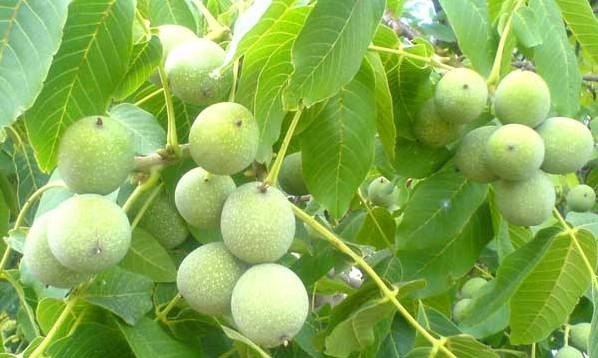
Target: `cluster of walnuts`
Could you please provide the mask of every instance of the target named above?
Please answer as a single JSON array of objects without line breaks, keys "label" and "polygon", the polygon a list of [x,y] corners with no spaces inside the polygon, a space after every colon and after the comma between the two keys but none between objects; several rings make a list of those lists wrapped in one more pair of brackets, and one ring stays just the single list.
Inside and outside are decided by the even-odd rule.
[{"label": "cluster of walnuts", "polygon": [[[534,72],[517,70],[506,76],[497,86],[493,99],[494,114],[499,123],[476,128],[464,135],[456,152],[454,160],[457,168],[470,180],[483,183],[494,183],[497,207],[504,217],[513,224],[525,226],[537,225],[545,221],[550,215],[556,199],[554,187],[551,179],[547,174],[567,174],[581,169],[591,158],[594,144],[591,131],[579,121],[564,117],[552,117],[547,119],[551,106],[549,89],[543,79]],[[441,147],[460,139],[467,124],[479,117],[486,107],[488,99],[488,90],[484,79],[474,71],[462,67],[447,72],[438,83],[433,97],[424,104],[413,124],[414,134],[422,144],[433,147]],[[568,192],[568,203],[571,210],[586,211],[594,207],[595,195],[593,189],[586,185],[581,185]]]},{"label": "cluster of walnuts", "polygon": [[[173,200],[163,190],[150,198],[146,192],[128,213],[133,219],[143,207],[144,213],[138,227],[151,234],[166,248],[173,248],[184,242],[189,234],[187,225],[202,229],[220,229],[223,240],[200,246],[183,259],[177,274],[177,286],[181,295],[194,310],[207,315],[230,315],[238,329],[252,341],[265,347],[274,347],[287,342],[300,331],[307,317],[309,306],[308,294],[300,278],[291,270],[274,262],[288,252],[295,234],[295,219],[291,204],[284,192],[266,183],[250,182],[237,187],[231,176],[243,170],[255,159],[259,140],[258,125],[251,112],[240,104],[222,101],[232,87],[232,74],[228,71],[218,78],[211,74],[224,63],[225,52],[215,43],[198,37],[182,26],[167,25],[159,28],[159,36],[163,46],[166,76],[173,93],[184,101],[207,107],[195,119],[189,134],[190,155],[198,166],[184,174],[177,183]],[[123,209],[106,196],[119,188],[134,169],[134,147],[129,131],[112,117],[93,116],[80,119],[68,128],[60,141],[58,170],[67,187],[76,194],[63,202],[58,207],[36,219],[26,239],[23,263],[32,274],[45,284],[68,289],[87,280],[95,274],[119,263],[126,255],[131,245],[132,229],[129,218]],[[289,194],[300,195],[307,193],[301,172],[300,152],[285,157],[280,175],[280,184]],[[156,72],[149,80],[161,80]],[[143,204],[153,198],[149,206]]]}]

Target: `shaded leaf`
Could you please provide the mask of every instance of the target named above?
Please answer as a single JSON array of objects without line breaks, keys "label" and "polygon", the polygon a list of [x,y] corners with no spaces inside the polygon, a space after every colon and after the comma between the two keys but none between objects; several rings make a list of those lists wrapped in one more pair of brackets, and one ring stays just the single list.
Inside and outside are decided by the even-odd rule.
[{"label": "shaded leaf", "polygon": [[303,132],[301,138],[303,172],[308,189],[315,199],[329,209],[334,216],[339,217],[347,210],[357,188],[365,178],[374,158],[374,144],[376,105],[375,98],[375,81],[373,73],[368,63],[364,62],[362,68],[354,79],[337,95],[329,100],[327,104],[308,129]]},{"label": "shaded leaf", "polygon": [[565,322],[577,303],[581,295],[586,291],[589,286],[593,275],[584,264],[582,255],[586,256],[590,263],[597,263],[596,240],[589,232],[582,230],[577,230],[573,232],[563,232],[552,238],[550,244],[541,259],[520,285],[510,302],[511,316],[510,315],[511,339],[512,344],[530,344],[544,339],[555,329]]},{"label": "shaded leaf", "polygon": [[148,155],[165,146],[166,140],[166,135],[165,131],[160,125],[152,114],[132,104],[124,103],[116,106],[110,110],[111,116],[124,126],[132,135],[135,151],[139,155]]},{"label": "shaded leaf", "polygon": [[379,249],[387,248],[393,245],[396,229],[396,223],[390,212],[386,209],[381,207],[375,207],[367,213],[364,224],[358,234],[356,239],[356,243],[364,245],[369,245]]},{"label": "shaded leaf", "polygon": [[547,83],[550,90],[552,103],[557,113],[563,116],[572,116],[577,112],[579,105],[581,78],[574,50],[569,41],[559,9],[554,0],[530,0],[529,7],[535,14],[538,21],[539,32],[542,37],[542,44],[534,48],[533,58],[537,71]]},{"label": "shaded leaf", "polygon": [[153,36],[148,40],[138,43],[134,46],[129,66],[124,78],[115,92],[114,99],[121,100],[129,96],[143,84],[156,69],[162,58],[162,47],[158,36]]},{"label": "shaded leaf", "polygon": [[56,165],[58,146],[63,132],[70,124],[87,115],[97,115],[105,113],[113,95],[127,69],[132,49],[132,26],[135,8],[134,0],[99,0],[92,2],[85,0],[74,0],[69,7],[69,13],[79,15],[68,17],[61,45],[55,57],[42,90],[35,103],[25,115],[25,121],[30,139],[36,153],[36,157],[41,168],[47,172]]},{"label": "shaded leaf", "polygon": [[112,312],[123,319],[128,324],[133,325],[152,308],[151,293],[153,285],[151,280],[143,276],[126,271],[117,267],[99,273],[90,286],[81,295],[81,299],[104,308]]},{"label": "shaded leaf", "polygon": [[270,355],[263,350],[256,344],[240,333],[235,330],[225,326],[220,326],[226,335],[228,337],[243,344],[249,348],[263,358],[270,358]]},{"label": "shaded leaf", "polygon": [[310,106],[322,100],[332,97],[344,86],[350,82],[359,70],[362,61],[384,11],[385,0],[321,0],[316,3],[294,45],[292,52],[293,62],[295,69],[285,93],[285,107],[291,110],[296,109],[300,103]]},{"label": "shaded leaf", "polygon": [[489,75],[491,69],[494,61],[494,51],[490,24],[489,19],[488,6],[486,0],[439,0],[442,7],[448,18],[449,22],[455,33],[460,48],[471,62],[475,70],[483,76]]},{"label": "shaded leaf", "polygon": [[174,282],[176,279],[176,268],[171,258],[166,250],[158,242],[152,235],[140,228],[135,228],[133,232],[131,247],[128,253],[120,264],[120,266],[132,272],[146,276],[150,278],[155,282]]},{"label": "shaded leaf", "polygon": [[128,347],[127,343],[119,332],[114,328],[105,325],[94,323],[83,323],[75,330],[73,334],[59,340],[52,344],[48,350],[49,355],[53,357],[68,358],[78,358],[82,357],[91,358],[120,357],[118,358],[133,358],[135,356]]},{"label": "shaded leaf", "polygon": [[0,36],[2,40],[0,47],[0,98],[0,128],[9,125],[19,116],[32,105],[35,99],[42,89],[42,84],[48,73],[52,59],[60,44],[62,32],[67,16],[67,11],[70,0],[58,0],[50,2],[46,0],[4,0],[1,4],[2,8],[0,12]]}]

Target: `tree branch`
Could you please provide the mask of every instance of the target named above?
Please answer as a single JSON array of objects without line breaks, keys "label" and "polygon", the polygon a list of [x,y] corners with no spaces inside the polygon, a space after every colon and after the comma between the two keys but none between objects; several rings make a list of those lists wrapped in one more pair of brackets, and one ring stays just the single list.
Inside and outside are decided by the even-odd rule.
[{"label": "tree branch", "polygon": [[387,9],[384,14],[383,19],[384,23],[396,32],[400,36],[405,37],[411,40],[417,37],[420,37],[421,35],[418,31],[414,29],[404,22],[397,18]]},{"label": "tree branch", "polygon": [[[535,66],[531,63],[527,61],[516,61],[512,63],[513,67],[529,71],[536,71]],[[583,74],[582,79],[585,81],[594,82],[598,82],[598,74],[589,73],[584,75]]]},{"label": "tree branch", "polygon": [[179,146],[181,153],[181,158],[177,158],[176,156],[172,154],[162,150],[147,156],[139,156],[135,158],[135,171],[140,172],[150,172],[153,167],[160,166],[164,167],[172,165],[178,162],[182,158],[189,157],[189,144],[184,144]]}]

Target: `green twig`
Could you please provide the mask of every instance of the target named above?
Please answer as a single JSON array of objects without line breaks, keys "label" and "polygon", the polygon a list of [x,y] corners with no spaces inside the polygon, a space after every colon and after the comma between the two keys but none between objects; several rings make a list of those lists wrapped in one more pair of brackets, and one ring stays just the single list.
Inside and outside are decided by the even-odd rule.
[{"label": "green twig", "polygon": [[590,260],[589,260],[578,241],[576,234],[578,230],[576,228],[572,228],[565,220],[561,214],[556,207],[553,208],[553,212],[556,217],[565,230],[564,233],[568,234],[576,248],[579,252],[585,265],[591,276],[593,285],[597,291],[598,289],[598,277],[595,271],[595,266],[591,264]]},{"label": "green twig", "polygon": [[268,185],[275,185],[283,161],[290,142],[293,136],[298,123],[302,113],[303,109],[301,106],[296,112],[286,133],[279,151],[269,173],[264,182]]},{"label": "green twig", "polygon": [[326,228],[316,220],[297,206],[291,205],[296,216],[311,227],[338,250],[347,255],[374,281],[384,296],[391,302],[392,302],[400,313],[415,330],[434,347],[450,358],[457,358],[452,352],[444,346],[445,341],[441,339],[437,339],[430,334],[426,329],[422,327],[403,305],[397,300],[398,288],[390,289],[383,280],[367,262],[362,257],[358,255],[333,233]]},{"label": "green twig", "polygon": [[387,48],[373,45],[369,45],[369,50],[379,52],[395,54],[401,56],[424,62],[429,64],[433,66],[448,70],[454,69],[454,67],[441,62],[437,59],[435,55],[428,57],[417,55],[401,49]]},{"label": "green twig", "polygon": [[154,168],[151,173],[148,179],[144,182],[138,185],[133,192],[129,197],[122,207],[125,212],[129,212],[136,201],[142,196],[144,192],[150,189],[155,185],[156,185],[159,179],[160,175],[159,168]]},{"label": "green twig", "polygon": [[54,337],[58,332],[62,325],[70,315],[77,301],[77,295],[72,295],[67,298],[67,301],[64,309],[53,325],[49,332],[35,349],[29,356],[29,358],[34,358],[42,356]]},{"label": "green twig", "polygon": [[148,100],[161,93],[164,89],[165,88],[160,88],[158,89],[144,97],[134,103],[135,106],[139,106]]},{"label": "green twig", "polygon": [[233,64],[233,82],[230,95],[229,98],[229,102],[234,102],[236,97],[237,86],[238,80],[239,64],[239,60],[235,60]]},{"label": "green twig", "polygon": [[161,191],[163,185],[161,184],[156,187],[152,192],[138,212],[135,217],[131,225],[133,230],[136,227],[151,204]]},{"label": "green twig", "polygon": [[164,64],[160,64],[158,67],[158,71],[159,75],[161,81],[164,94],[165,101],[167,113],[167,149],[172,150],[177,158],[181,156],[181,151],[178,142],[177,130],[176,121],[172,99],[172,95],[169,86],[168,80],[164,66]]},{"label": "green twig", "polygon": [[195,5],[202,14],[206,20],[208,24],[208,30],[215,33],[220,32],[224,30],[228,30],[228,28],[220,23],[211,13],[203,3],[201,0],[194,0]]},{"label": "green twig", "polygon": [[160,321],[164,322],[166,319],[168,314],[176,305],[182,297],[180,293],[177,293],[164,309],[160,312],[158,314],[155,319],[155,321]]},{"label": "green twig", "polygon": [[505,49],[508,38],[512,28],[512,23],[513,15],[518,8],[523,4],[525,0],[518,0],[513,9],[511,14],[506,22],[500,37],[496,55],[494,61],[490,74],[487,80],[487,85],[494,85],[498,83],[500,79],[500,72],[502,64]]}]

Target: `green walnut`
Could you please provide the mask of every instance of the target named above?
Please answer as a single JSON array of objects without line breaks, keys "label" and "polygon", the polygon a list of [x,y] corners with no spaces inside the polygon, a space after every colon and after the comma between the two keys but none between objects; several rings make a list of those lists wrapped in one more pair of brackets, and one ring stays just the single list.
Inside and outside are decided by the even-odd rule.
[{"label": "green walnut", "polygon": [[571,326],[569,343],[575,347],[586,352],[590,351],[589,350],[589,342],[591,330],[591,324],[586,322],[577,324]]},{"label": "green walnut", "polygon": [[488,282],[484,279],[480,277],[476,277],[468,280],[462,287],[460,292],[462,298],[475,298],[479,293],[482,288],[487,285]]},{"label": "green walnut", "polygon": [[456,152],[454,159],[456,166],[463,175],[469,180],[482,183],[488,183],[496,180],[497,176],[489,167],[486,162],[486,157],[485,152],[487,143],[490,137],[498,128],[497,126],[483,126],[475,129],[466,134],[460,144]]},{"label": "green walnut", "polygon": [[232,314],[235,324],[244,335],[254,342],[264,347],[271,348],[288,343],[301,329],[307,317],[309,305],[308,295],[303,284],[297,275],[286,267],[276,264],[261,264],[252,267],[243,274],[234,288],[232,295],[231,306]]},{"label": "green walnut", "polygon": [[536,173],[526,180],[520,181],[509,181],[503,180],[499,181],[494,185],[496,196],[496,204],[503,217],[509,222],[516,225],[527,226],[539,225],[551,216],[553,206],[555,205],[555,191],[551,180],[548,175],[538,170]]},{"label": "green walnut", "polygon": [[[183,243],[189,235],[188,229],[184,219],[178,212],[173,200],[166,192],[161,191],[152,201],[144,213],[139,223],[139,227],[143,229],[150,234],[163,246],[168,249],[176,247]],[[150,198],[150,193],[146,193],[131,212],[132,219],[137,215],[139,208]]]},{"label": "green walnut", "polygon": [[465,298],[456,302],[453,308],[453,320],[458,323],[463,321],[467,314],[467,311],[471,305],[473,300],[469,298]]},{"label": "green walnut", "polygon": [[225,52],[219,45],[205,38],[196,38],[182,43],[171,50],[165,62],[165,69],[173,94],[185,102],[192,104],[205,106],[219,102],[226,98],[232,86],[232,69],[224,72],[217,76],[215,72],[224,62]]},{"label": "green walnut", "polygon": [[234,286],[246,269],[246,265],[231,254],[221,242],[215,242],[201,246],[186,256],[179,267],[177,274],[177,286],[180,293],[194,310],[207,315],[226,315],[230,313],[231,298]]},{"label": "green walnut", "polygon": [[554,174],[565,174],[577,171],[583,167],[591,158],[594,144],[592,134],[589,129],[580,122],[571,118],[561,117],[554,117],[548,119],[536,129],[543,140],[545,145],[545,158],[541,168],[546,172]]},{"label": "green walnut", "polygon": [[554,357],[555,358],[584,358],[584,355],[578,350],[570,346],[566,346],[562,348],[561,348]]},{"label": "green walnut", "polygon": [[423,144],[430,147],[437,148],[442,147],[455,141],[459,138],[464,126],[446,122],[439,114],[433,99],[429,99],[421,108],[412,124],[412,127],[415,137]]},{"label": "green walnut", "polygon": [[519,124],[510,124],[501,127],[494,132],[488,139],[485,154],[485,160],[490,170],[498,175],[501,179],[510,180],[524,180],[534,174],[541,166],[543,162],[545,154],[545,149],[543,140],[534,130],[526,126]]},{"label": "green walnut", "polygon": [[217,228],[220,224],[222,209],[227,198],[235,190],[236,185],[230,176],[213,175],[198,167],[191,170],[181,177],[177,184],[175,191],[175,203],[178,211],[187,223],[193,226],[204,229]]},{"label": "green walnut", "polygon": [[398,188],[394,184],[384,177],[380,176],[372,181],[368,187],[368,198],[374,205],[389,208],[397,205],[399,198],[400,194]]},{"label": "green walnut", "polygon": [[[176,47],[187,41],[194,40],[198,38],[193,31],[183,26],[177,25],[169,24],[167,25],[162,25],[157,27],[158,35],[162,48],[162,61],[165,61],[172,50]],[[150,77],[150,81],[157,85],[161,85],[161,83],[158,71],[155,71]]]},{"label": "green walnut", "polygon": [[99,116],[93,116],[81,119],[71,125],[65,132],[61,140],[58,153],[58,169],[64,181],[73,192],[80,193],[93,193],[105,195],[115,191],[126,180],[134,165],[135,152],[131,135],[127,129],[111,117]]},{"label": "green walnut", "polygon": [[36,219],[29,231],[26,239],[23,254],[23,262],[35,278],[44,284],[60,288],[70,288],[77,285],[90,278],[90,275],[85,274],[70,270],[59,262],[53,255],[48,244],[47,229],[49,221],[50,213],[47,213]]},{"label": "green walnut", "polygon": [[246,262],[253,264],[276,261],[286,253],[292,243],[295,232],[295,218],[290,204],[284,194],[279,190],[273,187],[266,187],[263,183],[254,182],[242,185],[229,196],[224,205],[221,220],[221,231],[224,242],[228,249],[236,256]]},{"label": "green walnut", "polygon": [[508,124],[515,123],[525,125],[533,128],[537,126],[546,119],[550,109],[550,92],[548,87],[544,80],[534,72],[517,70],[507,75],[499,84],[495,92],[494,107],[496,117],[504,124]]},{"label": "green walnut", "polygon": [[309,193],[306,186],[303,175],[302,166],[301,152],[296,152],[285,157],[280,170],[278,179],[280,186],[286,193],[297,196],[305,195]]},{"label": "green walnut", "polygon": [[195,120],[190,130],[189,139],[191,156],[198,165],[211,173],[219,175],[232,175],[246,168],[254,159],[257,152],[259,141],[258,125],[251,112],[243,106],[235,103],[225,102],[212,105],[202,111]]},{"label": "green walnut", "polygon": [[583,184],[576,186],[569,191],[566,197],[568,207],[573,211],[578,212],[585,212],[590,211],[593,207],[596,200],[596,196],[595,192],[591,186]]},{"label": "green walnut", "polygon": [[488,95],[488,90],[485,80],[479,74],[472,70],[465,68],[457,68],[446,73],[438,83],[435,91],[434,98],[438,112],[445,121],[454,124],[464,124],[473,120],[480,116],[486,106]]},{"label": "green walnut", "polygon": [[52,212],[48,229],[48,243],[53,254],[61,264],[74,271],[91,274],[99,272],[115,265],[123,259],[130,247],[132,232],[128,218],[122,209],[114,203],[102,196],[94,194],[80,194],[72,197],[63,202]]}]

